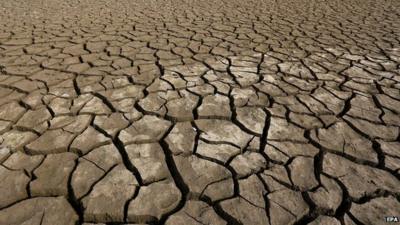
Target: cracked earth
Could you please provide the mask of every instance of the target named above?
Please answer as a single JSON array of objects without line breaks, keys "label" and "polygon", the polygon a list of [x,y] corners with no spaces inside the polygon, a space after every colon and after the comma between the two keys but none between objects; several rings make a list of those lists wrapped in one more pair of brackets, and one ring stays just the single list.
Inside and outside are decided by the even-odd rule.
[{"label": "cracked earth", "polygon": [[400,1],[314,0],[193,1],[189,0],[112,0],[1,0],[0,8],[0,225],[145,224],[192,225],[374,225],[385,224],[383,216],[400,216]]}]

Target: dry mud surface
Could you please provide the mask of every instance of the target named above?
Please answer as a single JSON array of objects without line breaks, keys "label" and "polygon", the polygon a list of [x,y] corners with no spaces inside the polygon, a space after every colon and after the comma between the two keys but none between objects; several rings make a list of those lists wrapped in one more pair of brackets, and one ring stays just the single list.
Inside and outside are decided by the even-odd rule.
[{"label": "dry mud surface", "polygon": [[0,225],[146,224],[187,225],[376,225],[385,224],[383,216],[400,216],[400,1],[312,0],[237,0],[231,1],[145,0],[1,0],[0,8]]}]

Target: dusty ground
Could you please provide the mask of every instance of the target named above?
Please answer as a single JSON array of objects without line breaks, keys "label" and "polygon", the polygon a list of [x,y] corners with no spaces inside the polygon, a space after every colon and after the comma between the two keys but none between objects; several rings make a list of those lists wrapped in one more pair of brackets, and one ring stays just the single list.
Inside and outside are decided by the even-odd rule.
[{"label": "dusty ground", "polygon": [[242,0],[228,1],[152,0],[1,0],[0,5],[0,136],[0,225],[124,224],[213,225],[231,224],[256,225],[374,225],[385,224],[383,216],[400,216],[400,1],[332,0]]}]

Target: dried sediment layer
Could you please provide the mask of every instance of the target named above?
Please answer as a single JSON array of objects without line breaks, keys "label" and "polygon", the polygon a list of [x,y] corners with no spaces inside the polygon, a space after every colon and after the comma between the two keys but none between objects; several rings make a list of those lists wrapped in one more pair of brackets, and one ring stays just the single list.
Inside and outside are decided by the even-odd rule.
[{"label": "dried sediment layer", "polygon": [[317,1],[264,1],[118,0],[114,1],[96,0],[2,0],[0,6],[0,194],[0,224],[98,224],[150,224],[187,225],[191,224],[272,225],[325,224],[382,224],[384,215],[400,216],[400,138],[400,1],[381,1],[329,0]]}]

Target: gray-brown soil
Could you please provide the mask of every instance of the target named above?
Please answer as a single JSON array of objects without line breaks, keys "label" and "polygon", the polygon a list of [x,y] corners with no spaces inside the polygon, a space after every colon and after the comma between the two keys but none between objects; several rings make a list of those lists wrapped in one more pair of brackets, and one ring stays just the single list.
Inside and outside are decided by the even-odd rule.
[{"label": "gray-brown soil", "polygon": [[400,1],[393,0],[140,0],[0,0],[0,225],[144,224],[193,225],[385,225],[384,216],[400,216]]}]

